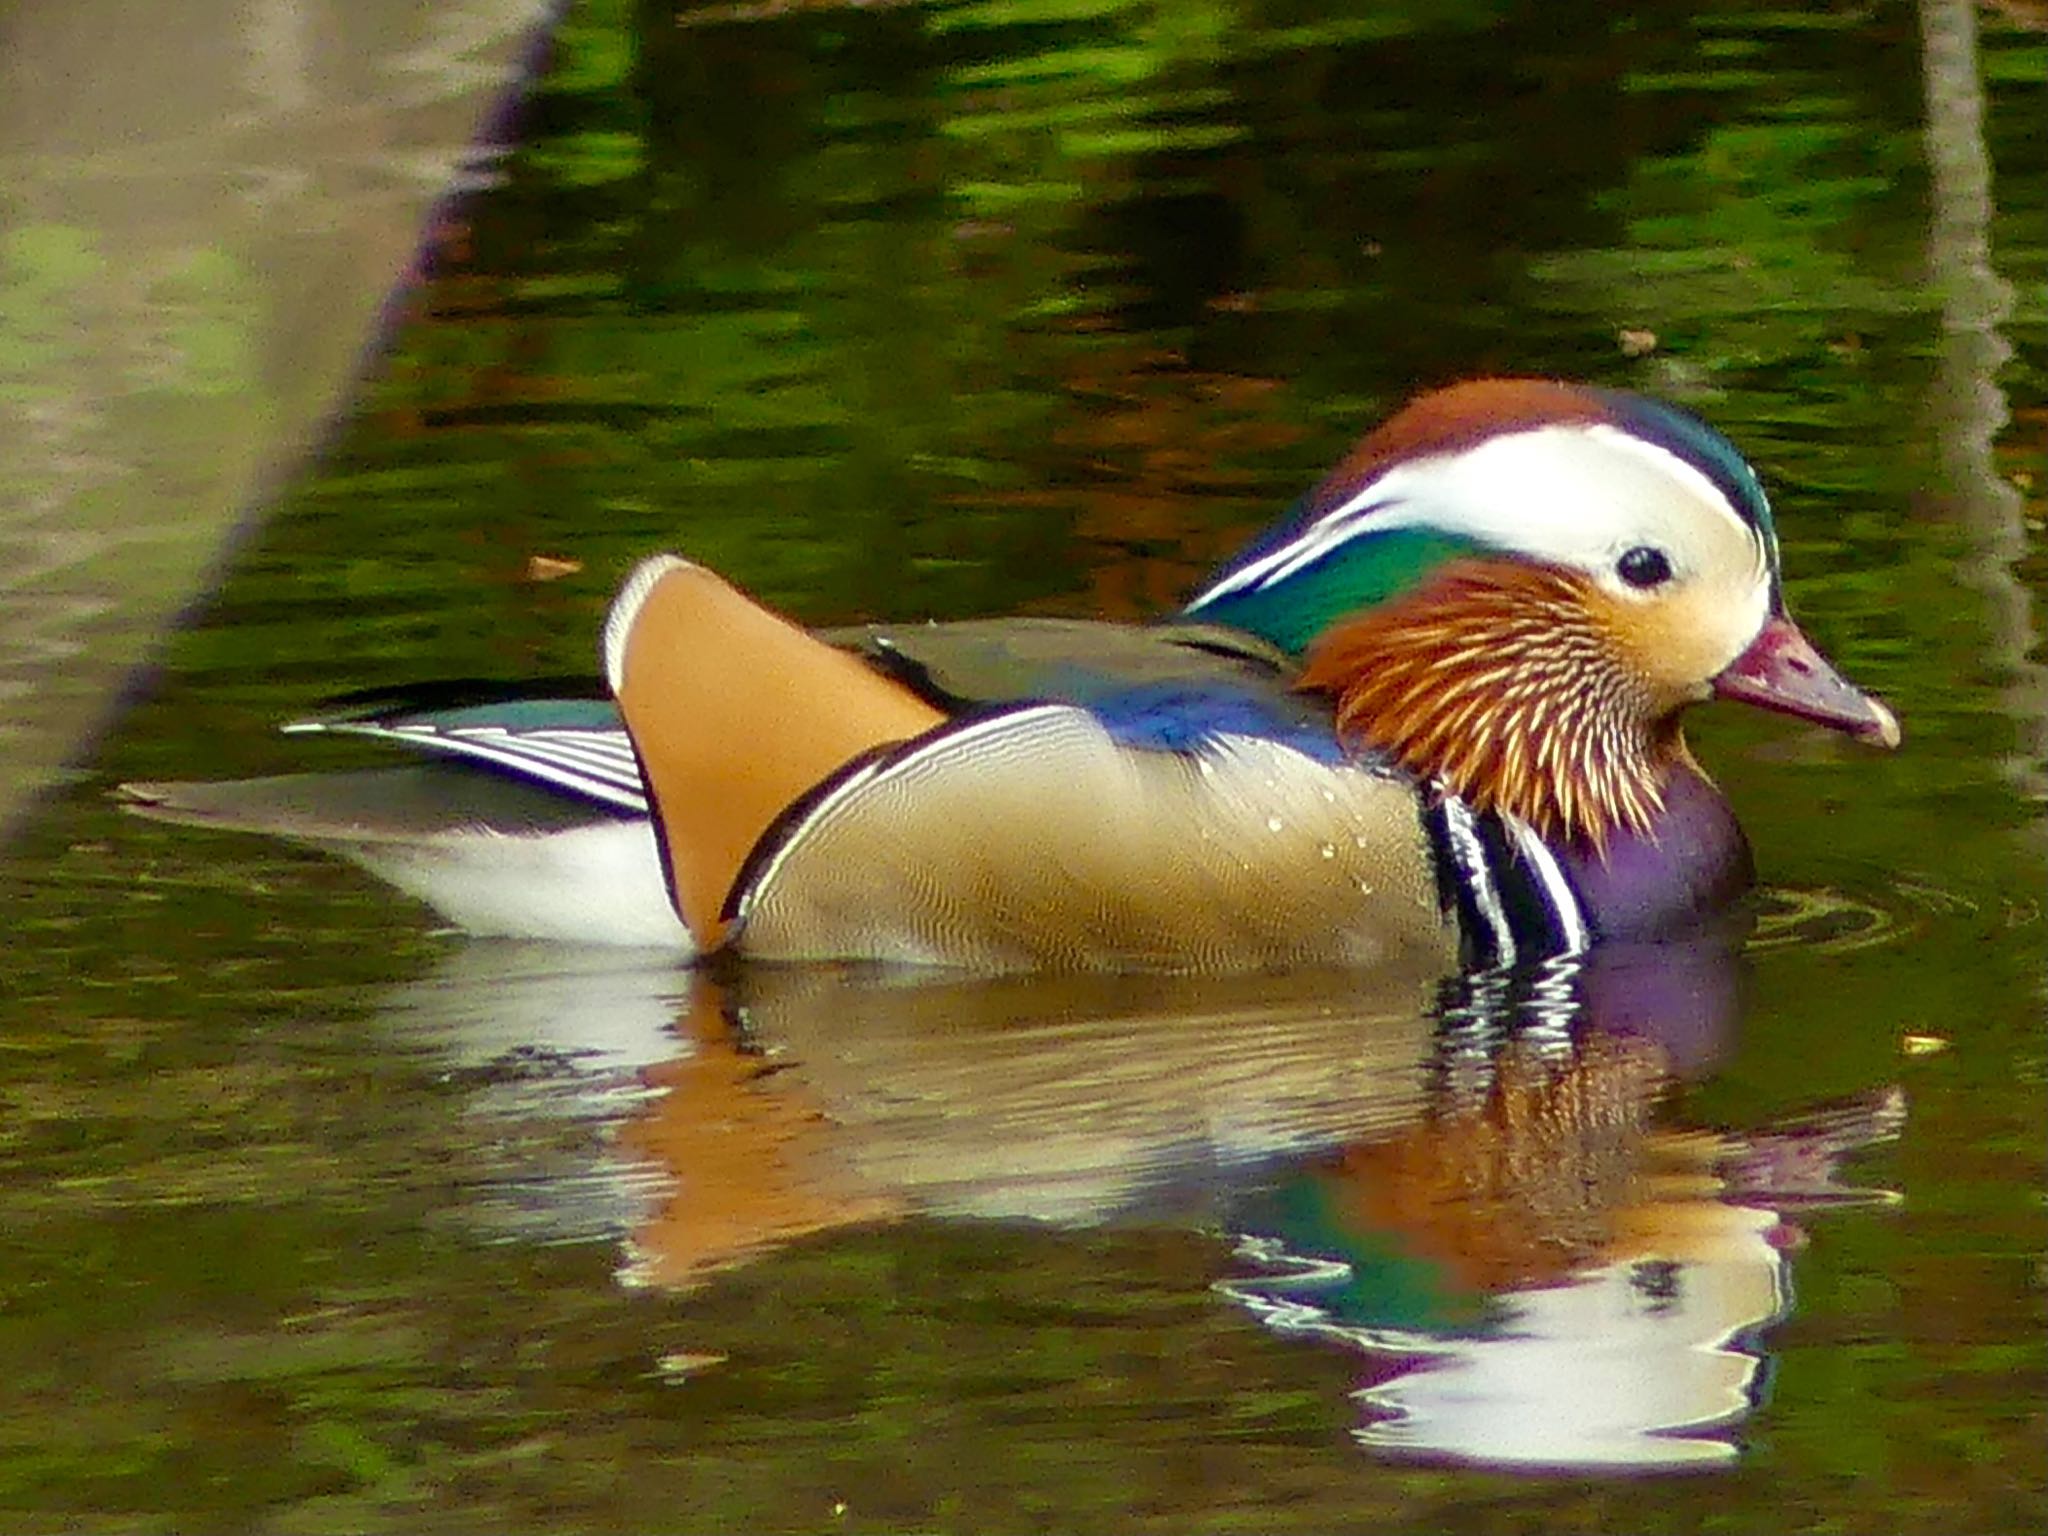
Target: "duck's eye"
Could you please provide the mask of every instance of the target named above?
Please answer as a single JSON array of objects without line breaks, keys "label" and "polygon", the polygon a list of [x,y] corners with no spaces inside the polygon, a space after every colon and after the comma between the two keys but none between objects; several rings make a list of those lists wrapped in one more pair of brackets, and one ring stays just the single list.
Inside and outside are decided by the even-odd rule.
[{"label": "duck's eye", "polygon": [[1621,578],[1631,586],[1640,589],[1648,589],[1662,584],[1671,579],[1673,572],[1668,556],[1661,550],[1650,546],[1637,546],[1628,550],[1620,557],[1616,569]]}]

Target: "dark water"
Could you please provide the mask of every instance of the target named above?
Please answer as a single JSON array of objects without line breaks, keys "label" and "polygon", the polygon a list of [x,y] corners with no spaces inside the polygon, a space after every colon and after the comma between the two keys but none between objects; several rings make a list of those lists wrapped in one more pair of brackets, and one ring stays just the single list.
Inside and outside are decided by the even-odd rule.
[{"label": "dark water", "polygon": [[[576,6],[501,184],[434,232],[433,269],[335,448],[292,491],[79,785],[11,851],[0,1034],[0,1526],[89,1530],[2020,1530],[2043,1520],[2043,684],[2035,664],[2048,388],[2048,38],[1988,11],[1978,54],[1949,42],[1969,11],[1492,5],[1335,8],[1028,4],[666,8]],[[310,754],[269,727],[337,690],[440,676],[582,673],[612,584],[641,553],[682,548],[806,621],[1014,611],[1134,614],[1165,604],[1414,387],[1488,369],[1570,374],[1687,399],[1742,443],[1776,493],[1792,607],[1844,669],[1897,706],[1908,745],[1884,758],[1769,720],[1702,716],[1693,738],[1751,830],[1768,889],[1740,953],[1666,953],[1433,996],[1389,980],[907,982],[834,973],[708,982],[651,958],[460,941],[350,872],[287,850],[128,822],[102,803],[112,781],[283,771]]]}]

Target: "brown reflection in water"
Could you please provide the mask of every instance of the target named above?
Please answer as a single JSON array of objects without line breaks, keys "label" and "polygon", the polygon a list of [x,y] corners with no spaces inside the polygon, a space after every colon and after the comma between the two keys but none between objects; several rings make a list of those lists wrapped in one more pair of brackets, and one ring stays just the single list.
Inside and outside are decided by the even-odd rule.
[{"label": "brown reflection in water", "polygon": [[1388,1137],[1352,1144],[1307,1175],[1277,1221],[1240,1248],[1255,1273],[1220,1287],[1277,1330],[1348,1344],[1362,1354],[1360,1444],[1405,1454],[1551,1470],[1660,1469],[1729,1463],[1738,1454],[1732,1432],[1756,1409],[1764,1354],[1759,1335],[1788,1309],[1787,1257],[1804,1236],[1783,1208],[1881,1198],[1839,1184],[1835,1166],[1844,1153],[1899,1134],[1905,1106],[1894,1089],[1767,1131],[1741,1135],[1659,1126],[1656,1105],[1671,1077],[1664,1054],[1651,1040],[1593,1032],[1566,1049],[1516,1039],[1496,1054],[1491,1085],[1480,1095],[1440,1095],[1423,1118]]},{"label": "brown reflection in water", "polygon": [[952,980],[798,968],[750,972],[729,986],[701,977],[680,1026],[691,1051],[650,1074],[666,1092],[622,1137],[627,1150],[660,1163],[675,1193],[634,1236],[634,1280],[684,1286],[802,1234],[909,1214],[1086,1224],[1184,1199],[1257,1166],[1416,1122],[1425,1106],[1433,976],[1395,974],[1230,978],[1081,976]]},{"label": "brown reflection in water", "polygon": [[[762,968],[722,982],[699,974],[679,1026],[687,1051],[647,1075],[662,1093],[622,1135],[623,1150],[660,1165],[674,1192],[633,1237],[636,1281],[684,1287],[803,1235],[911,1214],[1079,1224],[1196,1208],[1211,1216],[1277,1170],[1308,1165],[1351,1220],[1444,1267],[1460,1289],[1487,1293],[1558,1283],[1586,1266],[1653,1250],[1689,1251],[1717,1211],[1725,1164],[1746,1142],[1659,1125],[1659,1101],[1680,1067],[1649,1030],[1585,1026],[1572,1041],[1551,1030],[1509,1037],[1505,1015],[1477,1073],[1447,1070],[1435,977],[1307,973],[1278,977],[901,977],[849,968]],[[1627,987],[1591,996],[1632,1023],[1643,992]],[[1703,988],[1684,994],[1714,1012],[1728,999]],[[1672,1027],[1681,1050],[1700,1033],[1695,1020]]]},{"label": "brown reflection in water", "polygon": [[[1518,1039],[1500,1050],[1492,1089],[1476,1102],[1435,1101],[1426,1114],[1391,1137],[1352,1144],[1333,1157],[1320,1177],[1360,1226],[1400,1233],[1406,1250],[1437,1263],[1458,1286],[1494,1293],[1559,1284],[1589,1267],[1652,1256],[1673,1261],[1724,1255],[1731,1235],[1746,1245],[1753,1211],[1732,1217],[1729,1201],[1805,1206],[1876,1197],[1838,1182],[1836,1165],[1844,1155],[1897,1134],[1906,1114],[1903,1092],[1893,1086],[1756,1131],[1737,1133],[1659,1124],[1659,1104],[1674,1077],[1659,1046],[1641,1037],[1589,1033],[1564,1054]],[[1773,1241],[1798,1242],[1796,1227],[1777,1223]]]},{"label": "brown reflection in water", "polygon": [[[1899,1132],[1904,1105],[1895,1090],[1797,1121],[1738,1134],[1675,1125],[1662,1101],[1674,1080],[1710,1067],[1727,1040],[1730,950],[1718,943],[1557,963],[1526,978],[1304,972],[1274,977],[1014,976],[983,979],[848,967],[679,972],[659,953],[618,961],[548,946],[465,946],[388,1011],[409,1038],[438,1039],[510,1113],[629,1114],[591,1169],[511,1180],[507,1216],[626,1235],[626,1282],[687,1291],[795,1241],[860,1225],[963,1219],[1078,1227],[1114,1222],[1236,1232],[1244,1268],[1217,1288],[1274,1331],[1337,1343],[1359,1354],[1360,1442],[1380,1450],[1554,1469],[1712,1464],[1736,1455],[1731,1431],[1754,1411],[1765,1330],[1788,1306],[1787,1257],[1802,1236],[1787,1212],[1862,1197],[1835,1178],[1842,1154]],[[616,1224],[587,1222],[611,1180]]]},{"label": "brown reflection in water", "polygon": [[1077,352],[1062,385],[1092,408],[1075,414],[1056,436],[1062,448],[1110,471],[1087,495],[1072,535],[1085,577],[1085,611],[1124,620],[1150,617],[1181,604],[1213,566],[1231,554],[1254,528],[1204,528],[1199,509],[1225,495],[1244,499],[1250,519],[1262,521],[1273,513],[1256,478],[1240,466],[1298,442],[1306,431],[1289,413],[1290,397],[1281,379],[1196,369],[1178,352],[1137,345],[1105,346]]},{"label": "brown reflection in water", "polygon": [[636,1256],[629,1277],[637,1283],[685,1289],[778,1245],[818,1231],[901,1215],[902,1200],[866,1187],[833,1157],[836,1133],[813,1094],[762,1055],[745,1049],[730,1028],[718,988],[707,984],[696,991],[676,1027],[689,1050],[646,1075],[662,1095],[651,1113],[629,1124],[621,1135],[622,1150],[659,1165],[671,1179],[674,1193],[632,1238]]},{"label": "brown reflection in water", "polygon": [[1493,1090],[1479,1103],[1446,1103],[1399,1136],[1347,1147],[1329,1171],[1332,1184],[1353,1218],[1374,1229],[1399,1232],[1412,1252],[1439,1262],[1462,1288],[1488,1292],[1555,1282],[1616,1248],[1623,1227],[1647,1215],[1645,1163],[1657,1137],[1650,1120],[1669,1077],[1662,1051],[1643,1039],[1592,1035],[1563,1061],[1520,1040],[1502,1049]]}]

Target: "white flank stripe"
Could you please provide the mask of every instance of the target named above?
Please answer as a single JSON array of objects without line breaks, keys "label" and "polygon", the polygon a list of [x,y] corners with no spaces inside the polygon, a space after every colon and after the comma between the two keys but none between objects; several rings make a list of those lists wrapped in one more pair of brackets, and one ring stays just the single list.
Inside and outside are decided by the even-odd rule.
[{"label": "white flank stripe", "polygon": [[1503,816],[1502,820],[1511,830],[1522,858],[1541,882],[1563,929],[1565,948],[1562,953],[1568,956],[1582,953],[1590,942],[1578,902],[1552,852],[1530,826],[1514,817]]},{"label": "white flank stripe", "polygon": [[1513,933],[1488,870],[1485,853],[1477,833],[1472,813],[1462,800],[1446,793],[1441,802],[1446,831],[1465,866],[1475,904],[1494,936],[1497,964],[1504,967],[1514,964],[1517,954]]}]

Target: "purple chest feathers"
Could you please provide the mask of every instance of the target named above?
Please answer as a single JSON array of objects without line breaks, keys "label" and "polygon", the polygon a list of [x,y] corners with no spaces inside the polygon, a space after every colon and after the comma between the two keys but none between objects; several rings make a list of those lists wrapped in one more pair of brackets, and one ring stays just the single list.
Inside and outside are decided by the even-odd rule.
[{"label": "purple chest feathers", "polygon": [[1744,893],[1754,881],[1754,868],[1749,844],[1726,800],[1698,772],[1683,766],[1674,771],[1665,787],[1664,806],[1645,833],[1622,828],[1609,838],[1604,855],[1577,848],[1563,851],[1562,861],[1594,938],[1609,940],[1657,940],[1693,931]]}]

